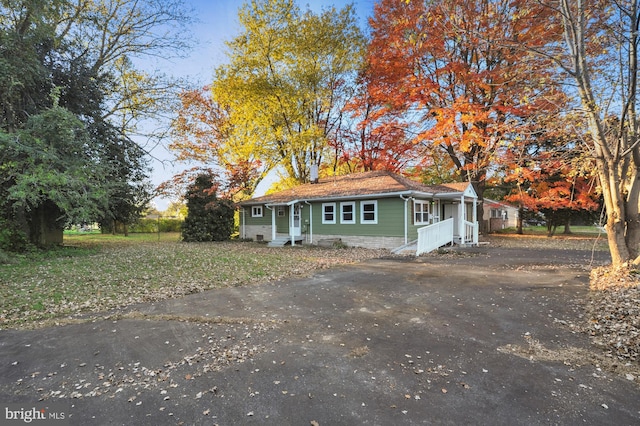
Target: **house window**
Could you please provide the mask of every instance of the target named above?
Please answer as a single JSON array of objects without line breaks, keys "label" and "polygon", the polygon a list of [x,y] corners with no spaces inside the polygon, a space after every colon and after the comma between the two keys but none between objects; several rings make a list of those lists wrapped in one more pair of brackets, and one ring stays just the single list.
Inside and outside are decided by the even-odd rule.
[{"label": "house window", "polygon": [[322,204],[322,223],[325,224],[335,224],[336,222],[336,204],[334,203],[326,203]]},{"label": "house window", "polygon": [[377,224],[377,201],[364,201],[360,203],[361,205],[361,224]]},{"label": "house window", "polygon": [[263,215],[263,207],[261,206],[253,206],[251,212],[251,216],[254,217],[262,217]]},{"label": "house window", "polygon": [[414,201],[414,224],[429,224],[429,203],[425,201]]},{"label": "house window", "polygon": [[495,209],[491,209],[491,218],[494,218],[507,219],[507,211],[505,210]]},{"label": "house window", "polygon": [[284,217],[286,213],[285,210],[285,206],[278,206],[277,211],[278,218],[279,217]]},{"label": "house window", "polygon": [[347,202],[345,203],[341,203],[340,222],[342,224],[356,224],[355,215],[355,202]]}]

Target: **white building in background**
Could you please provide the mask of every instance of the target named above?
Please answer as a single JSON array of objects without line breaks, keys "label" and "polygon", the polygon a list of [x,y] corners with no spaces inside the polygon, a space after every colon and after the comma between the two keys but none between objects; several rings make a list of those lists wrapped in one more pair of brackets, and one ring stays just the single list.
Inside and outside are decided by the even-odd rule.
[{"label": "white building in background", "polygon": [[485,198],[483,202],[483,211],[484,209],[483,219],[486,224],[486,228],[489,232],[493,232],[508,228],[513,228],[517,227],[518,215],[518,208],[506,203]]}]

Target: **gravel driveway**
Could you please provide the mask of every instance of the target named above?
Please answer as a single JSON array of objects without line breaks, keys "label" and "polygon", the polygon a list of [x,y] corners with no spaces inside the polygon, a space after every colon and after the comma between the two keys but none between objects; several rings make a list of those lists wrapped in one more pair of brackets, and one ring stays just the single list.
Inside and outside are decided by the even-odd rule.
[{"label": "gravel driveway", "polygon": [[206,292],[159,303],[139,305],[102,319],[32,331],[18,330],[0,331],[0,403],[21,403],[25,409],[55,403],[63,404],[68,424],[305,425],[490,424],[494,425],[577,424],[640,424],[640,387],[635,368],[606,360],[577,327],[582,321],[582,304],[588,288],[588,263],[599,264],[608,260],[601,254],[592,259],[590,251],[484,248],[407,260],[400,258],[378,259],[318,272],[311,277]]}]

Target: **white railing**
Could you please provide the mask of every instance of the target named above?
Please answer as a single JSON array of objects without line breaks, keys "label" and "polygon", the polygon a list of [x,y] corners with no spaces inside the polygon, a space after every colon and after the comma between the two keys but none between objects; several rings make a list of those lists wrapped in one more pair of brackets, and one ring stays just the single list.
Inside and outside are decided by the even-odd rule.
[{"label": "white railing", "polygon": [[416,255],[427,253],[447,244],[453,243],[454,221],[452,217],[443,221],[418,229],[418,239]]},{"label": "white railing", "polygon": [[477,222],[475,223],[467,221],[464,221],[465,231],[464,236],[465,234],[464,244],[478,244],[478,237],[479,227]]}]

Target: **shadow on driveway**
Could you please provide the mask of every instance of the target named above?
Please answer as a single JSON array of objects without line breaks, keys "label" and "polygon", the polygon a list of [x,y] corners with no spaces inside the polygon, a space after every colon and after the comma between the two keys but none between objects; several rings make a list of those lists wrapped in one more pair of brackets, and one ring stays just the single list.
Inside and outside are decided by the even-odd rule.
[{"label": "shadow on driveway", "polygon": [[[216,290],[172,300],[132,307],[120,314],[75,324],[30,331],[0,330],[0,403],[20,402],[26,407],[58,401],[65,404],[70,424],[137,424],[231,425],[246,424],[302,425],[490,424],[495,425],[576,424],[640,424],[639,381],[593,364],[603,356],[574,325],[584,321],[582,304],[588,290],[588,263],[592,261],[590,252],[495,249],[484,248],[446,255],[406,259],[380,259],[319,272],[312,276],[254,286]],[[599,255],[594,264],[606,262],[606,256]]]}]

